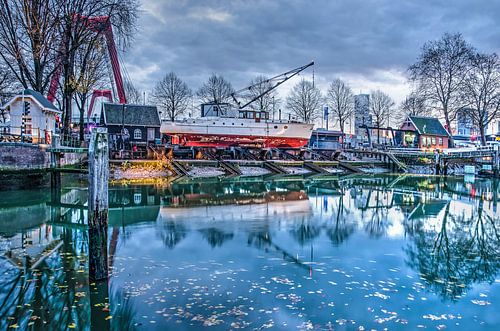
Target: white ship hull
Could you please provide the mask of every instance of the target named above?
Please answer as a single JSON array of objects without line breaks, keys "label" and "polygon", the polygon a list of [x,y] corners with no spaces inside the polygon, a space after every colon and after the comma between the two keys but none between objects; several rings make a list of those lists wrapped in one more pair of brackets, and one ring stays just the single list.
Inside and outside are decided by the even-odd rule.
[{"label": "white ship hull", "polygon": [[161,132],[172,137],[173,143],[177,142],[181,145],[186,146],[213,147],[225,147],[238,146],[268,148],[299,148],[308,144],[313,128],[312,124],[299,123],[284,121],[272,121],[266,120],[258,121],[250,119],[214,117],[204,117],[199,119],[187,119],[183,121],[167,122],[163,122],[161,126]]}]

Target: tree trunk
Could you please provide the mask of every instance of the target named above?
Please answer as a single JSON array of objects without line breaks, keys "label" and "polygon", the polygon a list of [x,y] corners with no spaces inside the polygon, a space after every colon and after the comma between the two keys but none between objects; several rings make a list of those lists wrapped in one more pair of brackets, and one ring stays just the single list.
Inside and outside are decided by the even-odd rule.
[{"label": "tree trunk", "polygon": [[448,112],[445,112],[445,119],[447,130],[449,134],[449,147],[452,148],[454,147],[454,143],[453,136],[451,130],[451,123],[449,117]]},{"label": "tree trunk", "polygon": [[64,94],[63,99],[64,99],[63,103],[64,111],[64,123],[63,134],[68,137],[70,136],[71,132],[71,127],[72,107],[72,98],[73,94],[69,91],[65,91]]},{"label": "tree trunk", "polygon": [[482,146],[486,146],[486,138],[485,129],[484,125],[480,125],[479,128],[480,128],[481,144]]},{"label": "tree trunk", "polygon": [[84,96],[81,101],[82,102],[81,107],[79,110],[80,111],[79,126],[79,139],[82,143],[84,140],[84,128],[85,124],[84,119],[84,111],[86,98]]},{"label": "tree trunk", "polygon": [[343,149],[345,145],[344,138],[345,138],[344,135],[344,124],[345,124],[343,120],[341,119],[339,119],[339,122],[341,134],[342,144],[341,142],[341,146]]}]

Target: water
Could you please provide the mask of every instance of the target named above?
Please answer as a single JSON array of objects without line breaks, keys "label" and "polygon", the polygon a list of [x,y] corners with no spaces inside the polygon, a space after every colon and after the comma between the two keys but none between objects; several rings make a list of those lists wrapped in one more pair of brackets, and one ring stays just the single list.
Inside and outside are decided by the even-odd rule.
[{"label": "water", "polygon": [[500,326],[498,307],[500,297],[499,250],[500,212],[496,209],[497,183],[487,180],[451,178],[445,180],[432,177],[355,176],[334,180],[292,179],[184,182],[160,186],[115,186],[110,189],[109,262],[113,272],[108,282],[90,283],[88,279],[88,237],[86,227],[86,191],[73,182],[67,183],[60,197],[51,197],[47,190],[3,192],[0,207],[0,329],[66,330],[77,329],[115,330],[188,330],[209,327],[214,330],[239,329],[318,330],[419,329],[499,330]]}]

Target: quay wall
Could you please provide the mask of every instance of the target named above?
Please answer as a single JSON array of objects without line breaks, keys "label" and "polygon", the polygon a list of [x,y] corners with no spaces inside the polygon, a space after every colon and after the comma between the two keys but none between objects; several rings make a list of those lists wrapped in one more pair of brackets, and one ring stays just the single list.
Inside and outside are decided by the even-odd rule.
[{"label": "quay wall", "polygon": [[[0,143],[0,170],[17,170],[40,169],[48,169],[51,165],[51,158],[50,153],[48,150],[49,145],[36,145],[21,143]],[[60,166],[65,166],[80,163],[87,154],[71,153],[64,153],[60,160]]]}]

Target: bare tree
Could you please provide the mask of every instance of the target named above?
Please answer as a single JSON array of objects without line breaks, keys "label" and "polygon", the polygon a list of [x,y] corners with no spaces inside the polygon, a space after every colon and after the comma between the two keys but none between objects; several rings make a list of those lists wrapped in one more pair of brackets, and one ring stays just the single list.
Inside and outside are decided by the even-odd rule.
[{"label": "bare tree", "polygon": [[[30,87],[44,95],[49,88],[52,78],[55,73],[62,76],[60,88],[61,93],[58,102],[62,107],[66,131],[71,121],[73,97],[77,87],[78,76],[75,69],[77,53],[81,48],[90,45],[99,45],[96,41],[103,42],[102,34],[110,30],[105,23],[111,23],[120,44],[125,45],[135,27],[138,4],[137,0],[43,0],[33,1],[5,0],[0,3],[0,56],[8,65],[11,71],[19,82],[26,88]],[[92,20],[98,16],[100,20]]]},{"label": "bare tree", "polygon": [[[370,98],[370,111],[373,117],[373,124],[378,128],[382,127],[386,124],[389,125],[389,118],[391,114],[392,109],[395,104],[393,100],[386,94],[380,90],[376,90],[371,93]],[[377,129],[377,142],[380,143],[380,131],[381,130]]]},{"label": "bare tree", "polygon": [[473,48],[463,38],[461,34],[451,34],[447,33],[439,40],[425,43],[417,62],[409,67],[410,75],[410,79],[417,84],[424,94],[430,105],[437,109],[444,117],[446,124],[447,130],[451,131],[451,123],[455,118],[460,99],[460,90],[463,85],[463,80],[467,73],[470,58],[473,53]]},{"label": "bare tree", "polygon": [[[138,5],[136,0],[61,0],[59,5],[61,9],[60,20],[60,35],[61,43],[58,51],[56,63],[60,63],[62,67],[62,98],[64,129],[66,133],[69,131],[72,115],[72,109],[73,97],[76,89],[73,83],[75,80],[75,64],[76,54],[81,47],[85,45],[98,45],[100,41],[104,45],[106,35],[113,27],[117,40],[127,40],[131,38],[131,31],[134,30],[137,17]],[[105,45],[110,49],[110,45]]]},{"label": "bare tree", "polygon": [[333,115],[335,119],[339,122],[340,129],[343,137],[346,122],[352,115],[354,111],[354,96],[350,87],[343,81],[339,79],[334,79],[331,83],[327,93],[327,101]]},{"label": "bare tree", "polygon": [[80,47],[75,56],[75,77],[74,88],[75,86],[74,100],[79,112],[79,134],[80,142],[84,140],[85,113],[88,99],[95,89],[103,88],[107,77],[106,72],[106,51],[102,46],[89,44],[82,47]]},{"label": "bare tree", "polygon": [[425,98],[417,92],[412,92],[402,101],[396,114],[396,119],[399,125],[400,124],[405,121],[408,116],[424,116],[424,117],[433,115],[431,109],[427,106],[425,102]]},{"label": "bare tree", "polygon": [[26,1],[6,0],[0,2],[0,56],[11,72],[24,88],[31,88],[42,93],[47,90],[54,68],[56,53],[54,46],[58,44],[61,9],[54,0]]},{"label": "bare tree", "polygon": [[313,123],[320,115],[320,109],[322,101],[321,91],[310,82],[303,79],[294,86],[287,98],[286,103],[291,113],[306,123]]},{"label": "bare tree", "polygon": [[124,84],[124,88],[128,104],[134,104],[139,105],[144,103],[144,97],[142,93],[129,81],[125,81]]},{"label": "bare tree", "polygon": [[477,53],[472,57],[469,70],[464,81],[462,92],[462,99],[466,107],[469,108],[469,115],[472,119],[473,123],[479,128],[482,144],[486,145],[486,129],[492,121],[500,117],[500,62],[497,54],[481,54]]},{"label": "bare tree", "polygon": [[209,78],[207,82],[201,86],[197,93],[198,98],[200,99],[202,103],[215,103],[217,104],[231,102],[231,95],[234,91],[234,90],[230,82],[227,81],[222,75],[212,74]]},{"label": "bare tree", "polygon": [[18,86],[17,82],[9,69],[6,64],[5,65],[0,58],[0,105],[6,102],[8,98],[9,98],[15,93]]},{"label": "bare tree", "polygon": [[190,104],[192,93],[187,84],[180,79],[174,72],[170,72],[159,82],[157,84],[153,91],[152,96],[155,103],[159,105],[160,109],[162,109],[170,121],[174,121],[187,110]]}]

